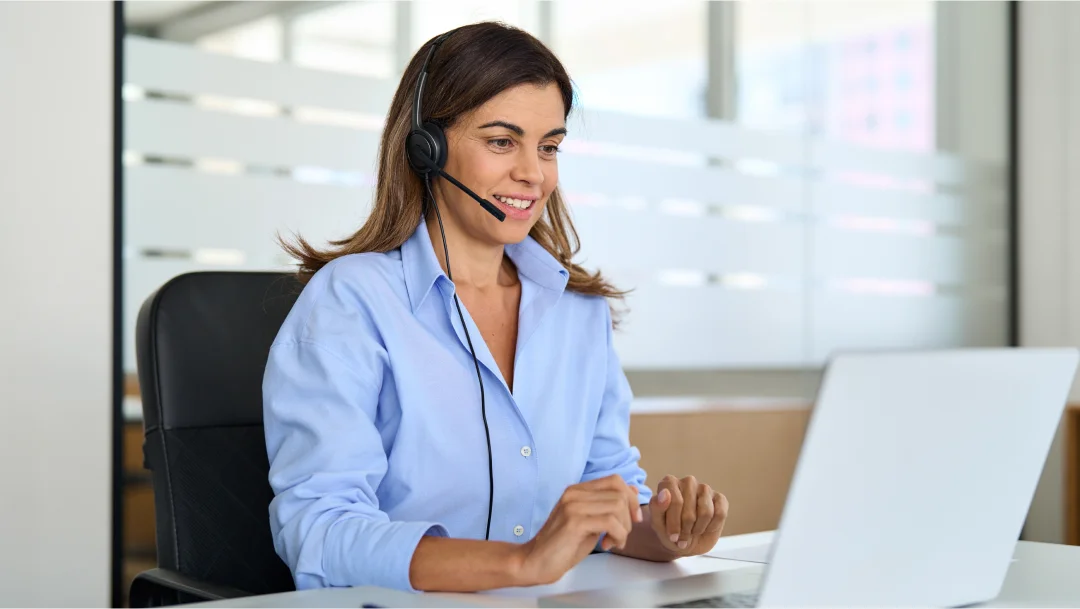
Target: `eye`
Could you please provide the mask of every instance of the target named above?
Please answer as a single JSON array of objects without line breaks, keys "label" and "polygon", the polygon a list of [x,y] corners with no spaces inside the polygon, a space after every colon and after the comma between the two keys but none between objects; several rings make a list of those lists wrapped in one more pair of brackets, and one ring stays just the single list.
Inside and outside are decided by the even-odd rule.
[{"label": "eye", "polygon": [[497,138],[488,141],[493,146],[498,149],[508,149],[513,146],[513,141],[509,138]]},{"label": "eye", "polygon": [[556,145],[545,145],[540,147],[542,153],[548,156],[553,156],[562,150]]}]

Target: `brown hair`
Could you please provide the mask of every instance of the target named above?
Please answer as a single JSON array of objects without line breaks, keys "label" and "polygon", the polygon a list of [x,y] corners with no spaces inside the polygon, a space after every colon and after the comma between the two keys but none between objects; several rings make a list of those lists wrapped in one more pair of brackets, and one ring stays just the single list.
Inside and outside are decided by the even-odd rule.
[{"label": "brown hair", "polygon": [[[452,31],[432,58],[421,104],[425,113],[424,119],[439,121],[447,129],[460,117],[477,108],[506,89],[523,84],[546,85],[554,82],[560,89],[567,117],[570,113],[573,97],[572,84],[564,66],[544,44],[527,32],[501,23],[483,22],[460,27]],[[328,262],[345,255],[368,252],[386,252],[400,247],[413,233],[426,210],[423,181],[408,165],[405,144],[411,125],[410,117],[417,80],[424,60],[435,39],[431,38],[418,50],[405,70],[390,106],[380,144],[376,189],[373,209],[363,226],[351,237],[331,242],[328,249],[317,250],[300,236],[294,245],[279,239],[285,251],[300,261],[298,277],[303,284]],[[550,196],[543,215],[530,231],[530,236],[570,271],[567,289],[583,294],[621,299],[626,293],[616,289],[599,272],[591,273],[571,261],[579,250],[578,237],[560,191],[557,186]]]}]

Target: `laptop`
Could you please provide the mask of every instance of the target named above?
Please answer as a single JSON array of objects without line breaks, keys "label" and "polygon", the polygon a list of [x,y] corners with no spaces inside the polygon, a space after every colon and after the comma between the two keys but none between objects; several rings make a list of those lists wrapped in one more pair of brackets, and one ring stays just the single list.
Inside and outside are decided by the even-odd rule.
[{"label": "laptop", "polygon": [[765,563],[736,570],[542,598],[540,606],[640,607],[837,606],[962,606],[992,600],[999,594],[1074,378],[1079,357],[1076,349],[1005,348],[922,352],[841,354],[830,361],[808,427],[776,535],[768,547],[743,551],[748,556],[765,556]]}]

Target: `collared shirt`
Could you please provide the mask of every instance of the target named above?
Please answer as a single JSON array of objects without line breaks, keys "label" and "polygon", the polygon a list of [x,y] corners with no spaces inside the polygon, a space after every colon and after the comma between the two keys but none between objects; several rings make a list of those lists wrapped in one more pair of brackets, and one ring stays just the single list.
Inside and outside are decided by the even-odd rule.
[{"label": "collared shirt", "polygon": [[[274,497],[269,508],[275,549],[292,570],[297,588],[372,585],[412,591],[408,570],[416,547],[423,535],[484,539],[488,512],[488,454],[475,366],[452,297],[455,288],[437,259],[424,222],[397,251],[344,255],[319,270],[304,288],[271,347],[263,383],[265,432]],[[612,345],[611,317],[606,299],[565,290],[569,273],[531,237],[504,249],[518,270],[521,290],[512,393],[466,308],[461,306],[482,373],[493,462],[494,496],[490,539],[522,543],[536,535],[568,485],[616,474],[637,487],[642,505],[651,499],[637,449],[628,443],[631,391]]]}]

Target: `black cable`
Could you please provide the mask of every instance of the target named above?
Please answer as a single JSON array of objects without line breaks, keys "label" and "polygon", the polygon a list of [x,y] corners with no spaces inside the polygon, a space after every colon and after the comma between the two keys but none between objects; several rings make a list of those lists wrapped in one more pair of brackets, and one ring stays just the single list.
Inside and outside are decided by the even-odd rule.
[{"label": "black cable", "polygon": [[[459,317],[474,363],[480,389],[481,409],[487,444],[489,476],[489,501],[485,539],[489,541],[493,506],[493,465],[490,435],[486,413],[485,393],[480,368],[455,289],[453,297]],[[429,175],[424,178],[426,190],[435,210],[439,225],[446,263],[447,277],[453,282],[452,274],[446,238],[440,211],[431,188]]]}]

